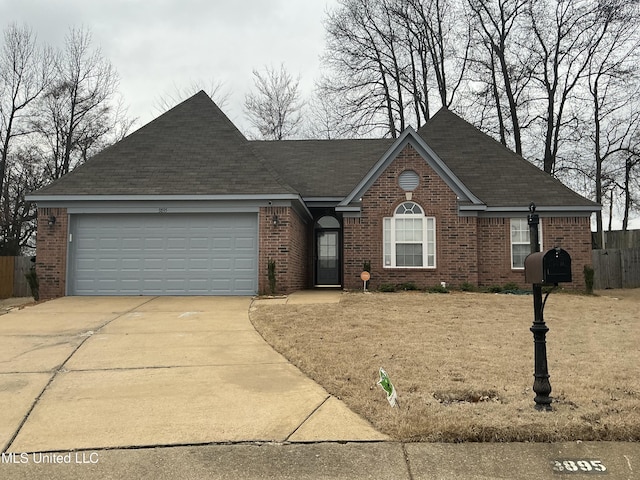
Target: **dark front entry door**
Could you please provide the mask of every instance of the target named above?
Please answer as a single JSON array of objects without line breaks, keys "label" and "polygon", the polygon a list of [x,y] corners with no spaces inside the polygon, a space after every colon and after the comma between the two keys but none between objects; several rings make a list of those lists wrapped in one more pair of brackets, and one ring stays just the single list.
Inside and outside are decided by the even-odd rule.
[{"label": "dark front entry door", "polygon": [[340,280],[339,242],[339,231],[321,230],[316,232],[316,250],[317,257],[316,264],[316,285],[331,285],[340,286]]}]

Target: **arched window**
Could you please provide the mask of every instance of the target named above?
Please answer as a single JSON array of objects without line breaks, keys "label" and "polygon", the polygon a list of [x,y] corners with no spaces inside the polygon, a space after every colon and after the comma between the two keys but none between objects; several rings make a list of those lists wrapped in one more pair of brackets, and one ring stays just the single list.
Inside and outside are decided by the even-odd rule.
[{"label": "arched window", "polygon": [[393,216],[384,218],[383,249],[383,260],[385,268],[435,268],[436,264],[435,223],[435,217],[426,217],[422,208],[414,202],[404,202],[397,207]]},{"label": "arched window", "polygon": [[322,216],[316,223],[316,227],[319,228],[340,228],[340,224],[339,222],[335,217],[331,216]]}]

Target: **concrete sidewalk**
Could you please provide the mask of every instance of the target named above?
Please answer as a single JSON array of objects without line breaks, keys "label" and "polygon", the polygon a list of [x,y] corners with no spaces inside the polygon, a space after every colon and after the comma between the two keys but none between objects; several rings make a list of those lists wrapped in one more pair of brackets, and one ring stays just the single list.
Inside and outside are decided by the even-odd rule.
[{"label": "concrete sidewalk", "polygon": [[[636,443],[595,443],[591,442],[554,444],[408,444],[382,442],[375,443],[253,444],[182,446],[163,448],[61,452],[57,454],[26,454],[22,464],[19,456],[14,463],[6,462],[0,465],[0,477],[10,480],[53,479],[201,479],[246,480],[271,479],[333,479],[354,480],[367,479],[414,480],[440,479],[445,480],[545,479],[556,478],[627,480],[639,478],[640,460],[640,446]],[[53,460],[60,463],[43,463]]]},{"label": "concrete sidewalk", "polygon": [[285,296],[265,297],[261,297],[254,300],[252,305],[256,306],[263,305],[299,305],[320,304],[339,303],[343,295],[343,291],[339,289],[329,288],[320,288],[313,290],[307,290],[297,291]]}]

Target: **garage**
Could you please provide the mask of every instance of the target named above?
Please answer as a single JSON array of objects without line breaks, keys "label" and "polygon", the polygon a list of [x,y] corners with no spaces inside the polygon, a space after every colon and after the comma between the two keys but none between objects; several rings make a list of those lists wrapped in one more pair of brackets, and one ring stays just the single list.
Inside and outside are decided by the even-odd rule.
[{"label": "garage", "polygon": [[256,213],[185,213],[177,214],[160,213],[156,214],[71,214],[69,229],[69,265],[67,281],[69,295],[254,295],[257,291],[258,221]]}]

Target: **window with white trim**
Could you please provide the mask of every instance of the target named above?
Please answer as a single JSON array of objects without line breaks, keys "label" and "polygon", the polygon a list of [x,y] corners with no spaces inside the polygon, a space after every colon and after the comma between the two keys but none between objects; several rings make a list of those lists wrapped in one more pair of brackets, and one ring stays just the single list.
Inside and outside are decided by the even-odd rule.
[{"label": "window with white trim", "polygon": [[384,217],[383,222],[383,264],[385,268],[435,268],[436,262],[435,218],[425,216],[421,207],[413,202],[404,202],[396,208],[393,217]]},{"label": "window with white trim", "polygon": [[[511,265],[512,269],[524,269],[524,260],[531,252],[528,220],[525,218],[511,218]],[[541,251],[542,249],[542,236],[541,223],[538,226],[538,235]]]}]

